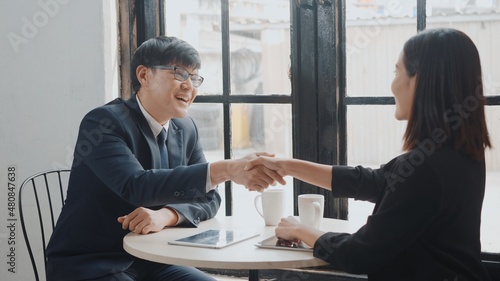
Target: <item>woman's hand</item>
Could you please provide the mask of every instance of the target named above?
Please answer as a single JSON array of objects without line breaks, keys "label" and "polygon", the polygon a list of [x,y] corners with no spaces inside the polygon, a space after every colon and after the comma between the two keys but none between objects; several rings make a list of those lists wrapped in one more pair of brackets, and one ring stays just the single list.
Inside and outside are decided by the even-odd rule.
[{"label": "woman's hand", "polygon": [[259,157],[250,160],[244,168],[247,171],[251,171],[256,168],[263,167],[269,170],[274,171],[281,177],[290,176],[313,185],[321,187],[328,190],[332,190],[332,166],[330,165],[319,164],[314,162],[291,158],[290,159],[282,158],[267,157],[267,155],[258,155]]},{"label": "woman's hand", "polygon": [[283,164],[285,159],[277,158],[273,157],[269,157],[266,155],[259,155],[259,157],[251,159],[248,160],[250,160],[246,165],[244,169],[246,170],[250,170],[257,166],[262,166],[277,173],[282,177],[288,175],[287,171],[284,169]]},{"label": "woman's hand", "polygon": [[251,190],[255,190],[261,192],[265,189],[270,185],[275,185],[277,182],[281,184],[286,184],[282,177],[277,172],[262,165],[258,166],[253,169],[244,169],[252,159],[257,159],[264,156],[272,159],[275,155],[264,152],[257,152],[245,156],[238,159],[234,159],[232,163],[228,166],[230,170],[227,172],[231,175],[231,179],[236,183],[244,185],[247,189]]},{"label": "woman's hand", "polygon": [[286,218],[282,218],[280,222],[275,230],[275,235],[280,238],[288,240],[299,240],[308,245],[313,247],[318,238],[324,234],[325,232],[308,226],[299,222],[295,217],[290,216]]},{"label": "woman's hand", "polygon": [[258,191],[260,192],[266,189],[270,185],[275,185],[277,182],[281,184],[287,184],[278,173],[273,170],[269,169],[262,165],[257,166],[252,169],[245,169],[245,167],[251,160],[261,156],[266,156],[271,157],[275,155],[264,152],[256,152],[241,158],[212,162],[210,165],[210,169],[211,185],[214,186],[224,181],[231,180],[238,184],[245,186],[249,191]]},{"label": "woman's hand", "polygon": [[176,212],[172,209],[168,208],[162,208],[157,211],[142,207],[139,207],[129,214],[118,218],[118,222],[122,224],[123,229],[128,229],[133,232],[139,234],[147,234],[151,232],[157,232],[161,230],[167,226],[172,226],[176,224],[178,220],[178,216]]},{"label": "woman's hand", "polygon": [[298,231],[301,224],[297,219],[291,216],[290,216],[286,218],[282,218],[275,231],[276,236],[287,240],[292,240],[296,239],[301,240],[298,236]]}]

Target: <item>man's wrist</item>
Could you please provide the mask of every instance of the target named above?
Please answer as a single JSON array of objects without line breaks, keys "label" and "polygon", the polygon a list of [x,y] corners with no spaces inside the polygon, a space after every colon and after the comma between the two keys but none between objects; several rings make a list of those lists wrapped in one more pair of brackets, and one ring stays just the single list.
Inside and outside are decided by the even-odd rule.
[{"label": "man's wrist", "polygon": [[167,224],[164,226],[173,226],[177,225],[179,221],[179,217],[180,217],[176,210],[170,207],[164,207],[163,210],[167,211],[166,215],[168,219],[167,220]]},{"label": "man's wrist", "polygon": [[228,169],[228,165],[230,165],[230,160],[225,160],[221,161],[218,161],[210,163],[210,174],[211,186],[215,186],[223,182],[230,180]]}]

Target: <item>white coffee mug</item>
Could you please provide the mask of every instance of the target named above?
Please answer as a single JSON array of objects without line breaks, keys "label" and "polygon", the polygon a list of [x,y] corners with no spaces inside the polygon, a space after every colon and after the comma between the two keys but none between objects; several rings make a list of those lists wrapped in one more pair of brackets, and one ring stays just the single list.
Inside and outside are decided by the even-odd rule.
[{"label": "white coffee mug", "polygon": [[317,229],[319,229],[323,217],[324,203],[324,196],[319,194],[302,194],[298,196],[298,205],[300,222]]},{"label": "white coffee mug", "polygon": [[264,218],[265,224],[269,226],[273,226],[277,225],[284,216],[285,194],[284,190],[280,189],[267,189],[260,194],[255,197],[254,201],[254,205],[258,213]]}]

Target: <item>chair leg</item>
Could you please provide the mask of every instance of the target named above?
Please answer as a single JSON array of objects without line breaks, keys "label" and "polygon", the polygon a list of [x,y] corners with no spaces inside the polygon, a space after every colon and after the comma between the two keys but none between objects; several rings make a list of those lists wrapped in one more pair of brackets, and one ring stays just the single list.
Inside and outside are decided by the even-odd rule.
[{"label": "chair leg", "polygon": [[258,270],[249,270],[249,281],[259,281],[259,274]]}]

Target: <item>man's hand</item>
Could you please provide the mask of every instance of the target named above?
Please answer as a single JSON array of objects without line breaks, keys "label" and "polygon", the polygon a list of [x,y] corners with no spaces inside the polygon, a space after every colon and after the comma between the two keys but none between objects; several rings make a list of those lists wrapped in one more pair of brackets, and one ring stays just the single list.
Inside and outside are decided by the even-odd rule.
[{"label": "man's hand", "polygon": [[178,220],[178,216],[176,212],[169,208],[162,208],[157,211],[142,207],[139,207],[129,214],[118,218],[118,222],[122,224],[123,229],[128,229],[133,232],[139,234],[146,234],[152,232],[157,232],[161,230],[167,226],[172,226],[176,224]]},{"label": "man's hand", "polygon": [[262,165],[256,166],[253,169],[245,170],[245,166],[247,166],[252,159],[256,159],[260,156],[265,156],[272,157],[275,155],[262,152],[257,152],[238,159],[230,160],[233,161],[229,163],[227,171],[232,181],[245,186],[248,190],[253,191],[258,191],[260,192],[269,187],[269,185],[275,185],[277,182],[284,185],[286,183],[281,175],[280,175],[275,171],[268,168]]},{"label": "man's hand", "polygon": [[270,170],[274,171],[281,177],[287,176],[289,174],[288,173],[284,168],[282,164],[284,163],[283,159],[273,157],[269,157],[266,155],[257,155],[260,156],[249,160],[248,164],[243,168],[246,170],[250,170],[254,168],[264,167]]},{"label": "man's hand", "polygon": [[268,155],[259,155],[259,157],[250,160],[244,169],[249,171],[260,167],[264,167],[275,172],[281,177],[290,176],[313,185],[329,190],[332,190],[332,166],[298,159],[290,158],[291,159],[282,158],[268,157]]},{"label": "man's hand", "polygon": [[262,191],[270,185],[275,185],[277,182],[284,185],[286,183],[283,178],[276,172],[261,165],[250,170],[246,170],[244,169],[250,160],[254,159],[260,156],[265,156],[272,157],[275,155],[264,152],[257,152],[238,159],[234,159],[212,162],[210,165],[210,174],[212,187],[229,180],[233,181],[244,186],[251,191]]}]

